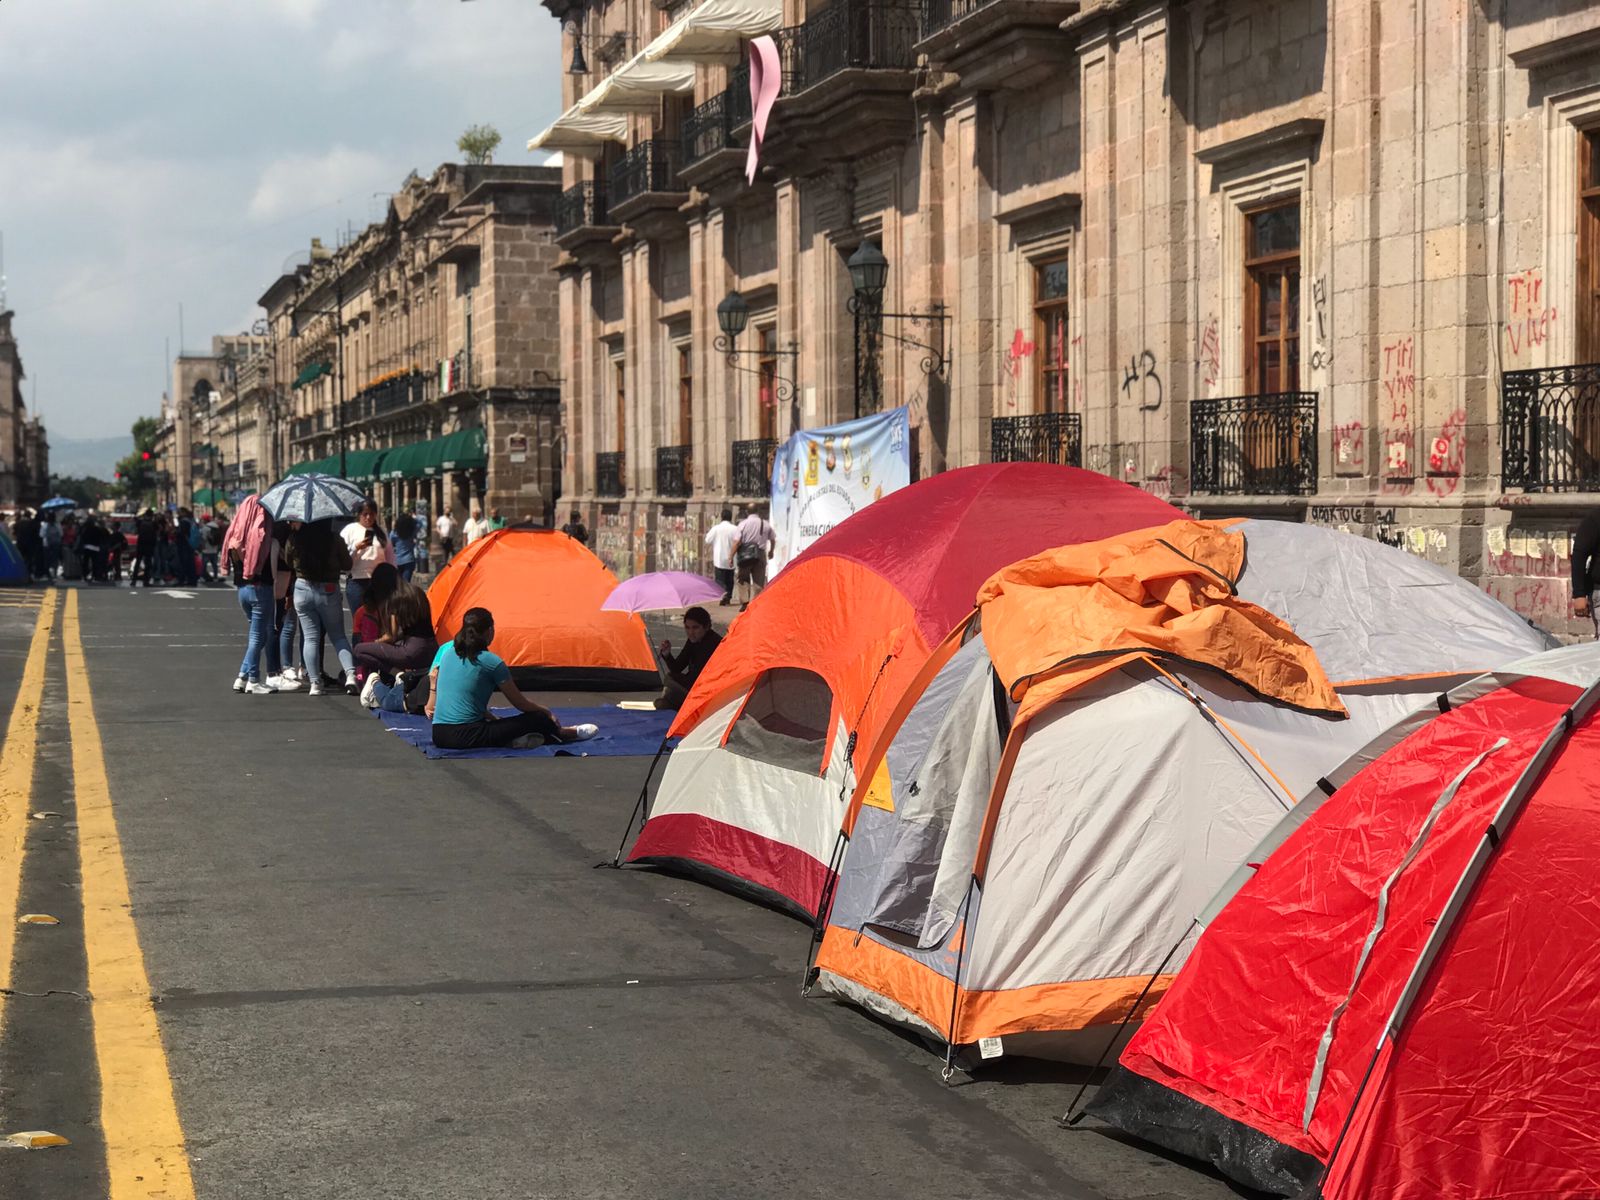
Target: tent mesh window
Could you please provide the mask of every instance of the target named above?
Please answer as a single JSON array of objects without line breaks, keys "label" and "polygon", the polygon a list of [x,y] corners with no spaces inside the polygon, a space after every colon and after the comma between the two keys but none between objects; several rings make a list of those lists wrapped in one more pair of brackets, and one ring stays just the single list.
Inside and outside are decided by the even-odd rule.
[{"label": "tent mesh window", "polygon": [[731,752],[787,769],[818,775],[825,768],[829,745],[829,720],[832,709],[832,694],[826,682],[816,673],[798,668],[783,667],[769,670],[761,676],[729,732],[724,747]]}]

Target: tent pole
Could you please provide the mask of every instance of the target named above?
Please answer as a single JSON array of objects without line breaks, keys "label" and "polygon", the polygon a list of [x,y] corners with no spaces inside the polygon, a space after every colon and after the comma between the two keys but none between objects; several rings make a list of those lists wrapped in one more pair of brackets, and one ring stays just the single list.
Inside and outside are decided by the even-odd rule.
[{"label": "tent pole", "polygon": [[656,767],[666,751],[669,738],[664,736],[648,770],[635,806],[631,814],[614,857],[609,863],[603,861],[594,865],[598,867],[620,868],[621,858],[636,820],[640,818],[645,806],[651,781]]},{"label": "tent pole", "polygon": [[1118,1025],[1091,1069],[1087,1074],[1062,1117],[1058,1119],[1058,1125],[1064,1128],[1074,1128],[1086,1113],[1075,1112],[1086,1091],[1090,1081],[1103,1065],[1107,1056],[1135,1015],[1139,1012],[1155,982],[1166,969],[1173,957],[1199,921],[1196,917],[1177,942],[1173,945],[1147,982],[1128,1013]]},{"label": "tent pole", "polygon": [[819,972],[815,965],[831,910],[843,857],[848,838],[842,829],[836,837],[835,846],[829,860],[828,873],[813,922],[813,928],[801,990],[802,997],[808,996]]},{"label": "tent pole", "polygon": [[959,926],[961,941],[957,957],[947,1038],[945,1064],[941,1072],[941,1078],[948,1086],[955,1073],[954,1061],[956,1049],[954,1040],[961,987],[961,981],[966,951],[971,939],[969,924],[971,899],[978,880],[974,874],[969,880],[969,885],[962,906],[962,918]]}]

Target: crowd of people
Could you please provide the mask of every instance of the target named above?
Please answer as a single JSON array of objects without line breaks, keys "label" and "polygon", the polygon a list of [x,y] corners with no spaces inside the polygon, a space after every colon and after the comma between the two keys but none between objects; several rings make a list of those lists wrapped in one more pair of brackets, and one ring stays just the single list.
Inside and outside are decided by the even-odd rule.
[{"label": "crowd of people", "polygon": [[126,577],[135,587],[221,585],[219,558],[229,519],[220,513],[197,515],[187,507],[171,513],[147,511],[119,521],[91,511],[80,518],[76,511],[21,511],[12,522],[13,538],[34,582],[51,582],[63,578],[103,584],[120,582]]}]

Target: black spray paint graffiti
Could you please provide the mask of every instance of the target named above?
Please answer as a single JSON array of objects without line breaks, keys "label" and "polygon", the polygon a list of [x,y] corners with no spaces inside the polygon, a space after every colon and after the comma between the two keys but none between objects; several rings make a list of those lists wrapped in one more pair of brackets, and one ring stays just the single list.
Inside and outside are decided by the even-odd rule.
[{"label": "black spray paint graffiti", "polygon": [[[1137,393],[1141,410],[1159,409],[1165,396],[1162,382],[1156,371],[1156,356],[1147,348],[1131,358],[1125,370],[1121,390],[1125,395],[1132,394],[1136,385],[1141,390]],[[1151,385],[1153,385],[1153,401]]]},{"label": "black spray paint graffiti", "polygon": [[1309,362],[1311,370],[1321,370],[1331,366],[1331,352],[1328,348],[1328,336],[1326,308],[1326,290],[1323,278],[1319,277],[1312,280],[1312,290],[1314,325],[1314,345]]}]

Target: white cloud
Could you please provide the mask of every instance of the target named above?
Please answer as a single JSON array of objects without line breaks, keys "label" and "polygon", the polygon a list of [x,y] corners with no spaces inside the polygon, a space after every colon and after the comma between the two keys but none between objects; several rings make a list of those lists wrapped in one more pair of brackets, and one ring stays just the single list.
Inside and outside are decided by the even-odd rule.
[{"label": "white cloud", "polygon": [[270,162],[260,171],[255,188],[246,208],[247,216],[258,221],[275,220],[338,197],[353,198],[382,186],[395,171],[379,155],[339,145],[319,154],[294,154]]}]

